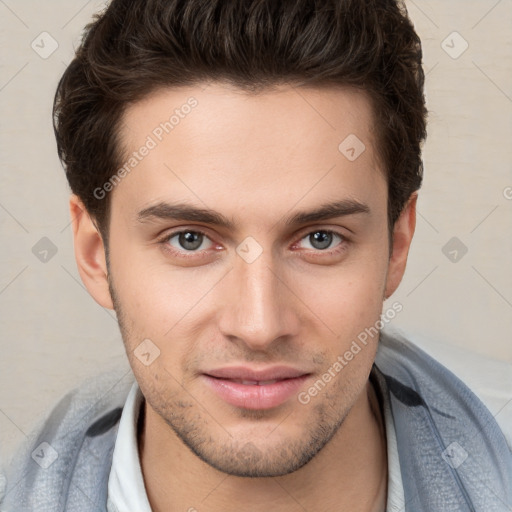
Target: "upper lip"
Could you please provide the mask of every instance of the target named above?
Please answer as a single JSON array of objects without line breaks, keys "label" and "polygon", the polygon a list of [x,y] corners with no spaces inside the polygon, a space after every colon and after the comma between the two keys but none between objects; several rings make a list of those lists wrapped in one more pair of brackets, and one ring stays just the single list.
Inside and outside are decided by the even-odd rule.
[{"label": "upper lip", "polygon": [[276,366],[258,369],[241,366],[234,366],[232,367],[225,367],[207,371],[205,374],[213,377],[225,379],[232,379],[254,381],[258,381],[279,380],[300,377],[308,374],[308,372],[286,366]]}]

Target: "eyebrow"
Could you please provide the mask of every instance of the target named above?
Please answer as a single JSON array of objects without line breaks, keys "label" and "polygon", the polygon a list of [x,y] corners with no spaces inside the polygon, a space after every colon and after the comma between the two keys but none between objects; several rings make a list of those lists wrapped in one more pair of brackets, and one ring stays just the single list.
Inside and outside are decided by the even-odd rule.
[{"label": "eyebrow", "polygon": [[[142,223],[150,221],[161,220],[182,220],[194,222],[201,222],[207,224],[215,225],[233,231],[235,230],[235,223],[231,220],[214,210],[197,207],[183,203],[172,203],[159,202],[140,211],[137,215],[137,220]],[[310,211],[300,211],[290,216],[286,217],[284,222],[286,226],[293,226],[313,222],[323,221],[335,218],[358,214],[368,214],[371,212],[369,207],[365,204],[352,199],[345,199],[324,204]]]}]

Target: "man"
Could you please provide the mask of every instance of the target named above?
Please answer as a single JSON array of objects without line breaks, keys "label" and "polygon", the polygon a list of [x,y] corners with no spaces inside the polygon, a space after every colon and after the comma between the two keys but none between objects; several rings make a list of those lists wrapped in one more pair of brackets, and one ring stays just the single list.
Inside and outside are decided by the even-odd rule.
[{"label": "man", "polygon": [[114,1],[91,25],[58,87],[54,108],[57,143],[73,194],[70,201],[77,265],[85,286],[100,305],[115,310],[134,378],[120,386],[117,380],[87,385],[66,395],[19,455],[8,477],[1,510],[82,511],[296,511],[500,511],[512,506],[512,452],[490,412],[459,379],[408,341],[380,331],[384,324],[383,301],[391,296],[402,279],[415,226],[415,208],[422,177],[421,149],[426,121],[420,43],[404,8],[393,0],[292,1]]}]

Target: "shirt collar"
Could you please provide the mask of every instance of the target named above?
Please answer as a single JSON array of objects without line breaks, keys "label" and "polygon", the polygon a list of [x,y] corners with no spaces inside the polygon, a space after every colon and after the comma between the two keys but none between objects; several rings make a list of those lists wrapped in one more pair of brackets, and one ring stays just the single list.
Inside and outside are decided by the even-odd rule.
[{"label": "shirt collar", "polygon": [[139,512],[152,512],[147,496],[143,478],[138,450],[137,435],[137,423],[144,398],[136,380],[128,395],[121,417],[114,449],[111,469],[108,484],[108,501],[107,506],[108,512],[131,512],[135,510]]}]

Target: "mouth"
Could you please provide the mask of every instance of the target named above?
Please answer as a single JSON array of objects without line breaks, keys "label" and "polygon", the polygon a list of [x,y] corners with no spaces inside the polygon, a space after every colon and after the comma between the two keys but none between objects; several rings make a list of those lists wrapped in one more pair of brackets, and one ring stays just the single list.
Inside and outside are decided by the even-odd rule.
[{"label": "mouth", "polygon": [[287,402],[292,396],[296,395],[306,380],[310,377],[310,373],[287,367],[276,367],[258,370],[242,367],[232,367],[209,371],[201,376],[208,387],[220,398],[227,403],[235,407],[253,410],[262,410],[275,408]]},{"label": "mouth", "polygon": [[271,380],[260,381],[256,381],[237,379],[226,379],[231,381],[232,382],[245,385],[257,385],[259,386],[273,384],[278,381],[277,379]]}]

